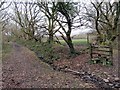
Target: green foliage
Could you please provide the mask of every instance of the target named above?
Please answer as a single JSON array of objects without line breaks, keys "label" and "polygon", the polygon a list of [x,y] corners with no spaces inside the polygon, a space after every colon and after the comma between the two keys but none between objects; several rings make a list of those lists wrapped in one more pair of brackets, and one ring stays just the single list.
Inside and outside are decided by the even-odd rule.
[{"label": "green foliage", "polygon": [[89,63],[92,64],[101,64],[105,66],[112,66],[113,65],[112,61],[107,59],[108,58],[97,58],[93,60],[90,60]]},{"label": "green foliage", "polygon": [[58,54],[54,52],[53,44],[51,44],[47,42],[42,42],[42,43],[29,40],[30,41],[19,41],[19,43],[24,45],[36,53],[39,58],[43,60],[43,61],[51,64],[53,61],[53,60],[57,60],[59,58]]},{"label": "green foliage", "polygon": [[102,59],[101,62],[102,65],[108,66],[112,66],[113,65],[112,61],[111,61],[107,59]]},{"label": "green foliage", "polygon": [[55,60],[56,60],[60,57],[56,54],[58,53],[54,53],[53,45],[48,43],[49,42],[44,42],[46,43],[43,43],[39,44],[41,43],[36,43],[36,44],[33,48],[32,46],[33,51],[37,52],[40,56],[44,58],[44,61],[48,63],[52,63],[54,59]]},{"label": "green foliage", "polygon": [[3,42],[2,45],[2,58],[3,58],[10,52],[12,47],[11,44],[10,44],[7,42]]},{"label": "green foliage", "polygon": [[[87,40],[85,39],[73,39],[72,41],[74,45],[87,45]],[[60,40],[61,44],[63,44],[64,46],[65,42],[64,40]]]}]

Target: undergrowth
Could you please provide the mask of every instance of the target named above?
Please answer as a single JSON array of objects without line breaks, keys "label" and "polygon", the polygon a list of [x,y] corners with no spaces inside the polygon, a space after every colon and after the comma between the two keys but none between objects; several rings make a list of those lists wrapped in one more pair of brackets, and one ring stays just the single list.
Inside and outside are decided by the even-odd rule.
[{"label": "undergrowth", "polygon": [[34,51],[41,60],[47,63],[52,64],[53,61],[59,59],[59,55],[58,54],[54,52],[54,44],[50,44],[47,42],[41,42],[43,43],[28,40],[26,41],[20,40],[16,42],[20,44],[21,44],[29,48],[30,50]]},{"label": "undergrowth", "polygon": [[1,52],[2,56],[2,59],[6,57],[6,54],[7,56],[10,51],[11,51],[12,45],[11,44],[7,42],[3,42],[2,45],[2,54]]}]

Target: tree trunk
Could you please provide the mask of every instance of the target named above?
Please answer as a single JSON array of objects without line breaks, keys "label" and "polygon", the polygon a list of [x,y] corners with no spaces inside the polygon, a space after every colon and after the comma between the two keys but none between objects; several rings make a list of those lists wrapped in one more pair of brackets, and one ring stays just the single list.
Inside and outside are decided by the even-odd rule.
[{"label": "tree trunk", "polygon": [[[119,24],[118,29],[118,34],[119,32],[118,41],[118,62],[117,60],[118,64],[117,62],[118,66],[117,69],[118,67],[118,76],[120,79],[120,21],[119,23],[118,26]],[[119,20],[120,20],[120,19],[119,18]]]},{"label": "tree trunk", "polygon": [[53,30],[54,22],[52,17],[52,19],[48,17],[49,26],[48,27],[49,30],[48,31],[49,35],[48,42],[51,43],[53,42]]},{"label": "tree trunk", "polygon": [[66,20],[68,21],[68,30],[66,34],[67,38],[67,45],[69,46],[70,52],[71,54],[75,54],[75,50],[73,45],[72,40],[70,36],[71,32],[71,26],[72,28],[71,21],[70,19]]},{"label": "tree trunk", "polygon": [[52,29],[49,33],[49,35],[48,42],[51,43],[53,42],[53,32]]},{"label": "tree trunk", "polygon": [[75,51],[71,38],[68,38],[67,44],[69,48],[71,54],[75,54]]}]

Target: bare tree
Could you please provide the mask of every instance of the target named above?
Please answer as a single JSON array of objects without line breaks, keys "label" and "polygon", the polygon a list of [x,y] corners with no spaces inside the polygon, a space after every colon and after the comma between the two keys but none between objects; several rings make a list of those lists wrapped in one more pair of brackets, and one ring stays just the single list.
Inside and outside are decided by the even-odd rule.
[{"label": "bare tree", "polygon": [[[75,54],[75,50],[72,42],[71,33],[73,28],[73,24],[75,20],[74,20],[77,15],[79,17],[78,14],[79,11],[76,10],[79,10],[75,7],[76,3],[70,2],[58,2],[58,11],[60,14],[58,15],[63,17],[61,20],[57,19],[58,24],[59,24],[62,29],[64,33],[63,33],[60,31],[59,31],[62,36],[62,37],[67,44],[70,50],[71,55],[72,54]],[[78,25],[81,26],[81,24]],[[66,28],[65,27],[67,27],[67,31]],[[77,18],[79,19],[81,18]]]},{"label": "bare tree", "polygon": [[[8,36],[7,38],[8,34],[9,32],[10,34],[10,32],[7,27],[9,25],[9,21],[8,12],[7,12],[9,8],[9,6],[12,4],[10,3],[5,2],[5,0],[2,1],[0,1],[0,29],[1,33],[0,31],[1,35],[0,33],[1,36],[0,37],[2,37],[2,41],[9,41],[8,40]],[[5,42],[1,42],[3,43]]]},{"label": "bare tree", "polygon": [[[0,1],[0,26],[2,31],[3,31],[8,22],[8,18],[9,20],[8,15],[6,10],[11,4],[12,3],[7,3],[7,5],[4,1]],[[5,6],[5,4],[6,4],[6,5]]]},{"label": "bare tree", "polygon": [[49,38],[48,39],[49,43],[53,42],[53,37],[56,32],[56,31],[55,27],[56,23],[55,19],[57,18],[57,4],[54,2],[50,2],[52,3],[48,2],[49,3],[44,2],[37,2],[37,4],[39,7],[39,8],[45,16],[46,22],[45,21],[46,25],[44,25],[44,28],[47,30]]},{"label": "bare tree", "polygon": [[24,37],[30,40],[33,39],[36,41],[38,41],[38,40],[35,35],[36,30],[38,30],[38,23],[41,19],[42,16],[40,15],[40,11],[35,3],[30,3],[26,2],[24,3],[20,3],[14,2],[14,15],[12,14],[10,15],[11,19],[17,23],[21,28],[22,32],[23,30],[23,35],[26,36]]},{"label": "bare tree", "polygon": [[[89,20],[94,22],[95,28],[98,34],[98,38],[100,39],[98,39],[100,43],[104,42],[108,42],[108,43],[112,42],[116,39],[117,35],[117,30],[115,29],[117,29],[116,25],[118,22],[118,14],[116,14],[115,3],[108,2],[104,2],[103,1],[99,2],[91,2],[94,8],[95,12],[94,11],[90,12],[88,12],[92,10],[87,10],[87,13],[86,13],[89,19]],[[87,7],[86,9],[88,9]]]}]

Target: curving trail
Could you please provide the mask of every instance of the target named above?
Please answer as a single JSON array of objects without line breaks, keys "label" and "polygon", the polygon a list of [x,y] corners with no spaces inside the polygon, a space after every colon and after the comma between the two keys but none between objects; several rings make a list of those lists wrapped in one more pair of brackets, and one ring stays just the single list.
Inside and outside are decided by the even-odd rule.
[{"label": "curving trail", "polygon": [[38,59],[34,53],[28,49],[15,43],[13,43],[12,46],[13,46],[12,51],[3,61],[3,66],[2,68],[3,72],[2,76],[3,88],[75,88],[91,88],[91,87],[95,88],[95,85],[93,84],[84,82],[81,78],[77,77],[74,75],[61,72],[56,71],[51,68],[50,66]]}]

